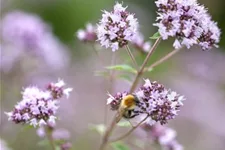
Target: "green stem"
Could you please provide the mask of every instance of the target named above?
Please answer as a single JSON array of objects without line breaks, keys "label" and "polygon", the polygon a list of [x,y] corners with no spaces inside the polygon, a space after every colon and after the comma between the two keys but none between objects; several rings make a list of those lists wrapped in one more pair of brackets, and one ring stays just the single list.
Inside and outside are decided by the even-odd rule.
[{"label": "green stem", "polygon": [[52,136],[52,132],[53,130],[47,126],[45,128],[46,135],[52,150],[56,150],[54,140]]},{"label": "green stem", "polygon": [[130,89],[130,93],[132,93],[135,89],[141,76],[142,76],[144,69],[146,65],[149,60],[150,57],[156,49],[161,40],[161,37],[159,37],[155,42],[151,49],[148,53],[148,54],[145,59],[135,78],[135,79]]},{"label": "green stem", "polygon": [[172,51],[157,61],[148,67],[144,69],[144,72],[149,70],[159,65],[167,60],[180,51],[182,49],[176,49]]},{"label": "green stem", "polygon": [[[116,115],[113,119],[113,120],[110,125],[107,129],[103,136],[102,142],[99,150],[105,150],[106,147],[109,142],[109,138],[112,132],[115,128],[117,123],[122,117],[123,112],[120,112],[118,116],[116,113]],[[136,76],[136,77],[131,87],[130,92],[131,93],[133,92],[137,85],[139,79],[143,73],[145,67],[150,57],[156,49],[161,40],[161,36],[160,38],[158,38],[149,52],[144,61]],[[140,123],[134,127],[127,133],[123,136],[119,138],[123,138],[127,136],[131,133],[140,125],[146,120],[148,116],[143,120]],[[129,47],[127,47],[127,49],[128,53],[131,58],[133,62],[134,64],[135,62],[135,60],[133,56],[130,52]]]},{"label": "green stem", "polygon": [[148,114],[143,120],[136,125],[137,126],[132,127],[132,129],[131,129],[125,134],[117,138],[110,141],[111,142],[115,142],[123,139],[130,135],[133,131],[141,125],[149,116]]},{"label": "green stem", "polygon": [[128,45],[126,45],[126,50],[132,61],[136,69],[138,69],[139,68],[136,60],[135,59],[135,58],[130,49]]},{"label": "green stem", "polygon": [[109,138],[112,132],[115,128],[118,121],[119,120],[122,118],[122,113],[119,113],[119,116],[116,114],[113,119],[113,120],[110,125],[107,129],[103,136],[102,142],[100,146],[100,149],[98,150],[105,150],[106,147],[108,143]]},{"label": "green stem", "polygon": [[[113,70],[109,70],[109,81],[108,92],[111,93],[112,93],[113,87],[114,75],[114,71]],[[107,121],[108,111],[107,106],[104,102],[104,124],[107,125]],[[116,53],[115,51],[112,55],[111,62],[111,66],[113,66],[115,64],[116,60]]]}]

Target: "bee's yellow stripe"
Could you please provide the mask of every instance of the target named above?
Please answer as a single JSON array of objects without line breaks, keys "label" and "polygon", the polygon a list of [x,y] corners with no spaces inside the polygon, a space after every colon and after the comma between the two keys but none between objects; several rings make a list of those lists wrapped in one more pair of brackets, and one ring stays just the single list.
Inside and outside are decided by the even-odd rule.
[{"label": "bee's yellow stripe", "polygon": [[124,97],[121,103],[121,107],[128,109],[134,109],[135,105],[136,105],[135,102],[135,97],[132,95],[128,95]]}]

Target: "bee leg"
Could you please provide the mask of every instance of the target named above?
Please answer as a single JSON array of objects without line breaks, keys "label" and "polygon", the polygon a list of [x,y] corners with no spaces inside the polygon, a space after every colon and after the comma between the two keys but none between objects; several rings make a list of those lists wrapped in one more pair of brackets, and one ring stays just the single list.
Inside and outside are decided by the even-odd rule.
[{"label": "bee leg", "polygon": [[131,119],[137,116],[139,114],[134,114],[130,116],[130,120]]},{"label": "bee leg", "polygon": [[130,124],[132,127],[133,129],[134,126],[129,119],[126,119]]},{"label": "bee leg", "polygon": [[132,110],[128,110],[127,114],[126,119],[130,124],[133,128],[134,127],[132,123],[131,123],[129,119],[131,119],[132,115],[133,110],[132,112]]},{"label": "bee leg", "polygon": [[134,114],[130,116],[128,120],[128,118],[126,119],[130,124],[132,127],[135,127],[131,122],[129,119],[131,119],[137,116],[139,114]]}]

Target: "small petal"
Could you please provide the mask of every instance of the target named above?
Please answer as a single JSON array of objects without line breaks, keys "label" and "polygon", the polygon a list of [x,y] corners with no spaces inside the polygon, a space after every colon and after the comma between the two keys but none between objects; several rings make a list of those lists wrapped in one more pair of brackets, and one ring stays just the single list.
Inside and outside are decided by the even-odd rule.
[{"label": "small petal", "polygon": [[63,92],[66,96],[68,99],[71,91],[72,93],[73,88],[68,88],[63,91]]},{"label": "small petal", "polygon": [[114,100],[116,99],[112,96],[112,95],[108,93],[107,95],[110,97],[107,99],[107,106],[109,104]]}]

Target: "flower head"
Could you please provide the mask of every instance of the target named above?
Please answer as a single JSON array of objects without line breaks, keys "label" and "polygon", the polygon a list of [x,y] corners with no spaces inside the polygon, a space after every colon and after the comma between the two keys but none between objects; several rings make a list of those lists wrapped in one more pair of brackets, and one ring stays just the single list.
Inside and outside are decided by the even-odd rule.
[{"label": "flower head", "polygon": [[113,110],[118,110],[122,99],[129,94],[127,93],[129,92],[125,92],[121,93],[119,92],[117,93],[113,96],[108,93],[109,98],[107,100],[107,104],[110,105],[112,111]]},{"label": "flower head", "polygon": [[[140,101],[139,106],[137,109],[137,112],[142,113],[147,113],[153,121],[159,122],[163,124],[167,123],[168,120],[173,119],[174,119],[178,112],[180,107],[184,104],[181,102],[185,99],[181,96],[175,92],[172,91],[167,89],[161,84],[157,83],[156,81],[152,82],[151,81],[147,79],[145,82],[144,86],[141,87],[136,93]],[[143,92],[143,94],[139,95],[140,92]]]},{"label": "flower head", "polygon": [[39,46],[39,41],[44,37],[45,33],[45,32],[49,30],[48,28],[49,28],[39,17],[35,15],[31,15],[20,11],[16,11],[9,13],[3,17],[2,22],[2,37],[5,41],[17,46],[27,49],[31,49],[35,48]]},{"label": "flower head", "polygon": [[[40,61],[46,64],[50,68],[56,70],[60,70],[68,64],[69,60],[68,53],[67,55],[68,48],[57,39],[52,33],[51,29],[39,16],[20,11],[14,11],[8,13],[4,15],[1,21],[1,36],[2,40],[1,49],[1,54],[2,58],[0,64],[0,69],[6,72],[10,71],[16,63],[18,61],[20,61],[28,57],[32,57],[32,62]],[[39,68],[47,66],[45,65],[38,65]]]},{"label": "flower head", "polygon": [[123,47],[128,44],[128,41],[132,41],[132,40],[136,33],[138,29],[138,24],[137,20],[134,16],[134,14],[132,14],[126,11],[127,7],[123,7],[121,3],[116,3],[112,12],[104,11],[103,12],[102,18],[99,23],[97,27],[97,37],[99,42],[100,40],[100,44],[106,48],[111,48],[113,52],[114,51],[118,50],[118,49]]},{"label": "flower head", "polygon": [[60,145],[61,150],[70,150],[72,146],[73,145],[69,142],[67,142]]},{"label": "flower head", "polygon": [[[185,100],[183,96],[181,96],[175,92],[172,91],[167,89],[162,85],[156,82],[150,82],[150,80],[146,79],[145,84],[141,87],[135,92],[132,94],[137,97],[138,101],[136,104],[136,106],[132,111],[135,117],[136,116],[144,114],[146,114],[150,117],[147,119],[148,123],[148,124],[153,125],[154,123],[159,122],[162,124],[166,124],[169,120],[174,119],[183,103],[181,103]],[[112,97],[111,95],[111,101],[110,105],[112,110],[118,110],[122,100],[127,94],[129,93],[126,92],[122,93],[118,93],[114,96]]]},{"label": "flower head", "polygon": [[177,134],[175,130],[165,126],[161,126],[157,124],[153,126],[149,126],[148,124],[143,124],[142,127],[143,131],[144,129],[148,135],[150,135],[151,140],[158,143],[163,149],[168,150],[183,150],[183,147],[177,142],[176,138]]},{"label": "flower head", "polygon": [[69,93],[73,90],[72,88],[68,88],[64,89],[65,85],[64,81],[60,79],[59,79],[57,83],[50,83],[47,88],[47,89],[51,91],[52,96],[56,99],[57,99],[63,96],[64,94],[67,98],[69,97]]},{"label": "flower head", "polygon": [[64,89],[64,85],[61,85],[62,81],[57,82],[59,83],[50,83],[51,87],[46,90],[42,90],[36,87],[28,87],[23,90],[22,95],[22,100],[19,102],[17,104],[12,112],[7,112],[6,115],[10,118],[8,119],[16,123],[27,123],[35,127],[38,126],[46,125],[47,123],[50,124],[55,124],[56,116],[55,116],[57,111],[59,107],[59,102],[57,99],[61,98],[65,94],[63,91],[68,89]]},{"label": "flower head", "polygon": [[209,49],[218,44],[220,37],[220,31],[216,23],[212,21],[211,16],[207,12],[207,11],[204,7],[199,5],[196,0],[158,0],[155,2],[158,9],[158,14],[157,21],[154,25],[160,29],[158,31],[164,40],[170,37],[175,37],[176,39],[173,45],[177,49],[181,48],[183,45],[189,48],[193,45],[197,44],[200,45],[203,50]]},{"label": "flower head", "polygon": [[96,27],[93,25],[89,23],[85,26],[87,27],[83,30],[84,29],[79,29],[77,32],[77,37],[80,41],[89,42],[95,42],[97,39],[96,31]]}]

